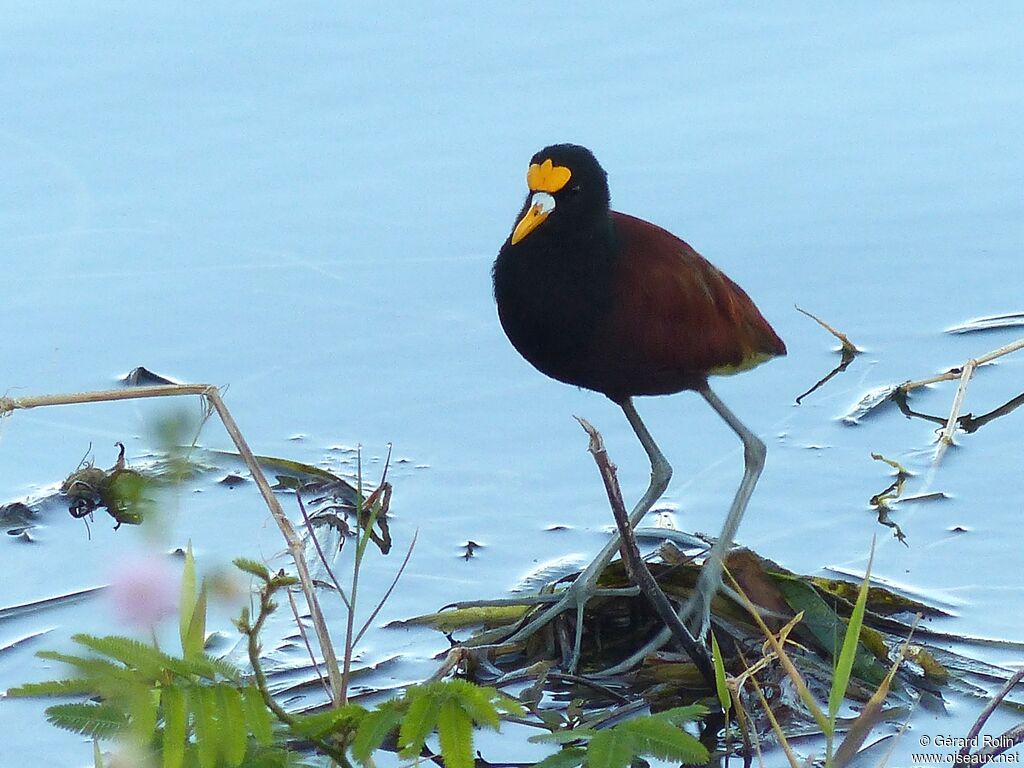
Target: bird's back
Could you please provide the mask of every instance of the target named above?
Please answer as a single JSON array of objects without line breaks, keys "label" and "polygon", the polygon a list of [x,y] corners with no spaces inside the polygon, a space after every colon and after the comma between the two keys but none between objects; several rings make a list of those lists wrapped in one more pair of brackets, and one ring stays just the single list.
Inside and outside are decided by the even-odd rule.
[{"label": "bird's back", "polygon": [[751,368],[773,357],[786,354],[786,347],[743,289],[679,238],[649,222],[612,211],[618,248],[618,262],[615,277],[613,306],[595,362],[600,371],[596,378],[603,379],[600,390],[615,400],[634,395],[663,394],[700,387],[709,376],[733,373]]}]

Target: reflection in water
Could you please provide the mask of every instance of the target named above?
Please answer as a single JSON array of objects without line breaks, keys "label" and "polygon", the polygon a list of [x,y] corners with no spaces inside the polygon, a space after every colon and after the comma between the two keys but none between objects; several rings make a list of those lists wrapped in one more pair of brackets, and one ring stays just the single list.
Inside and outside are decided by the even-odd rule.
[{"label": "reflection in water", "polygon": [[870,505],[876,510],[879,523],[893,529],[894,536],[907,547],[906,537],[899,525],[889,518],[890,502],[898,500],[902,493],[906,481],[912,474],[900,464],[877,453],[871,453],[872,459],[886,463],[897,470],[896,478],[886,489],[875,495],[869,501]]},{"label": "reflection in water", "polygon": [[860,351],[847,335],[839,331],[818,317],[796,305],[796,310],[812,319],[841,342],[841,359],[839,364],[825,376],[817,381],[812,387],[796,398],[796,404],[800,405],[803,399],[821,387],[836,375],[846,370],[849,365]]},{"label": "reflection in water", "polygon": [[841,351],[842,356],[840,362],[835,368],[822,378],[820,379],[809,389],[796,398],[796,404],[799,405],[803,399],[811,394],[820,388],[835,376],[844,371],[852,362],[856,356],[856,352],[850,351],[845,347]]},{"label": "reflection in water", "polygon": [[[971,413],[960,415],[956,421],[957,428],[969,434],[976,431],[986,424],[1013,411],[1024,404],[1024,392],[1018,395],[992,411],[976,417]],[[915,411],[908,405],[908,392],[898,387],[891,396],[903,414],[909,417],[918,418],[944,426],[947,422],[947,417],[931,415]]]}]

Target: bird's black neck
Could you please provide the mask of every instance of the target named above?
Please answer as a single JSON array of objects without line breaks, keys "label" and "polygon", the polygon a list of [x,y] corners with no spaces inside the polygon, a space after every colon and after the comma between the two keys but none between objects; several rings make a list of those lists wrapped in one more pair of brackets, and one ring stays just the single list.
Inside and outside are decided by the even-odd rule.
[{"label": "bird's black neck", "polygon": [[613,280],[618,259],[614,226],[608,215],[585,227],[554,227],[544,232],[547,222],[515,246],[506,243],[495,262],[493,273],[495,295],[502,325],[517,350],[541,371],[557,379],[582,386],[588,386],[587,360],[592,359],[590,351],[608,316],[613,300]]}]

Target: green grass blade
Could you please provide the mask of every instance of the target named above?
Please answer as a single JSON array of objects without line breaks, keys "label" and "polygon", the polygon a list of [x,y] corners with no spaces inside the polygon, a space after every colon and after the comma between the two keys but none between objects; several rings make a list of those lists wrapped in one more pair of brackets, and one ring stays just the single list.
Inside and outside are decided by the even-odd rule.
[{"label": "green grass blade", "polygon": [[187,657],[187,638],[197,600],[195,563],[191,545],[189,540],[186,550],[181,585],[179,608],[179,635],[183,652]]},{"label": "green grass blade", "polygon": [[828,705],[828,718],[833,731],[839,709],[844,700],[856,656],[866,608],[874,550],[874,543],[872,543],[867,569],[858,594],[847,628],[841,650],[837,659]]},{"label": "green grass blade", "polygon": [[719,645],[713,631],[711,633],[712,653],[712,659],[714,671],[715,683],[717,697],[725,719],[728,726],[731,699],[727,684],[724,663]]},{"label": "green grass blade", "polygon": [[183,646],[184,658],[189,659],[202,655],[205,643],[206,614],[207,602],[207,592],[205,582],[200,589],[198,597],[195,602],[190,621],[183,640]]}]

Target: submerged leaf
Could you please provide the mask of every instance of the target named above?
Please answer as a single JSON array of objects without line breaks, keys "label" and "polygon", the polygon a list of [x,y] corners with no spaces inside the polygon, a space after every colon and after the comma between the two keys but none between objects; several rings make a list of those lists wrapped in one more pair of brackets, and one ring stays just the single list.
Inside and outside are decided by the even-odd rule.
[{"label": "submerged leaf", "polygon": [[[847,631],[847,624],[821,597],[814,588],[799,579],[777,575],[776,579],[782,592],[793,609],[804,614],[804,620],[800,626],[808,631],[824,651],[834,659],[839,655],[842,641]],[[880,664],[877,658],[867,651],[859,641],[858,636],[857,650],[853,667],[853,676],[875,687],[885,678],[886,668]]]},{"label": "submerged leaf", "polygon": [[421,625],[430,626],[442,632],[452,632],[457,630],[480,625],[491,626],[504,626],[518,621],[533,606],[527,605],[500,605],[498,606],[478,606],[446,610],[389,623],[387,628],[396,628]]}]

